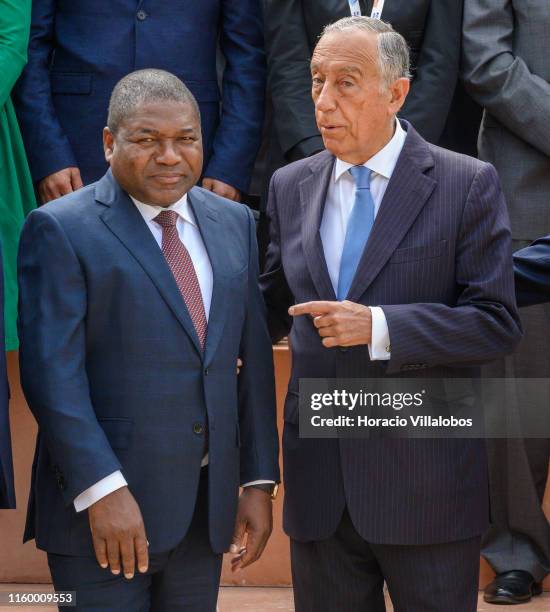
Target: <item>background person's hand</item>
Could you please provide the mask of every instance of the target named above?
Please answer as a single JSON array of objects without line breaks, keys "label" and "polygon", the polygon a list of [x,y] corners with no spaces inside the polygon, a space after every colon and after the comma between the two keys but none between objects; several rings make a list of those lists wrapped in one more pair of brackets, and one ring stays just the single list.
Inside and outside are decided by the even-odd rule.
[{"label": "background person's hand", "polygon": [[133,578],[136,566],[141,573],[145,573],[148,568],[148,544],[141,512],[137,503],[127,487],[123,487],[106,496],[88,508],[89,520],[96,557],[100,566],[105,569],[109,567],[114,575],[120,574],[121,567],[127,580]]},{"label": "background person's hand", "polygon": [[83,187],[83,183],[81,177],[78,167],[69,167],[54,173],[40,180],[38,184],[38,192],[41,203],[46,203]]},{"label": "background person's hand", "polygon": [[345,300],[341,302],[335,301],[314,301],[295,305],[289,308],[289,314],[293,316],[310,315],[313,319],[313,323],[317,330],[324,346],[328,348],[339,346],[345,347],[370,344],[372,340],[372,315],[369,307]]},{"label": "background person's hand", "polygon": [[243,365],[243,363],[241,359],[239,357],[237,360],[237,374],[241,373],[240,372],[240,370]]},{"label": "background person's hand", "polygon": [[224,197],[237,202],[241,202],[241,194],[239,190],[235,188],[230,185],[216,179],[208,178],[204,178],[202,184],[203,188],[213,192],[220,196]]},{"label": "background person's hand", "polygon": [[236,522],[230,552],[236,555],[231,559],[232,571],[234,572],[246,567],[259,559],[266,545],[272,531],[272,502],[269,493],[252,487],[246,487],[240,495]]}]

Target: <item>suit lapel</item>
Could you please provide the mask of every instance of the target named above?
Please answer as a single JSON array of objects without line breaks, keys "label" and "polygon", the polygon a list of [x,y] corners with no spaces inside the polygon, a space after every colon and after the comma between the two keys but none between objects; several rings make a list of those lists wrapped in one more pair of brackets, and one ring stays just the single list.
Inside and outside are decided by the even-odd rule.
[{"label": "suit lapel", "polygon": [[210,363],[215,353],[223,332],[227,310],[229,306],[227,299],[229,274],[227,268],[223,245],[227,244],[227,238],[224,234],[223,224],[219,220],[219,212],[212,203],[208,201],[208,197],[197,189],[192,189],[189,193],[189,202],[195,217],[212,266],[213,276],[213,290],[209,315],[204,360],[206,366]]},{"label": "suit lapel", "polygon": [[311,174],[299,184],[302,215],[302,241],[305,258],[312,279],[321,300],[335,300],[336,298],[328,272],[320,234],[320,227],[330,179],[332,175],[334,160],[333,156],[326,152],[312,160],[310,168]]},{"label": "suit lapel", "polygon": [[105,205],[105,209],[100,216],[107,227],[124,245],[145,271],[175,316],[187,333],[198,352],[202,355],[199,341],[193,324],[184,301],[170,269],[158,245],[138,210],[129,197],[119,186],[110,171],[99,181],[96,187],[96,200]]},{"label": "suit lapel", "polygon": [[371,284],[405,236],[430,196],[437,183],[424,172],[433,166],[433,159],[426,143],[410,125],[406,123],[407,133],[405,143],[389,183],[366,246],[360,261],[347,298],[356,303]]}]

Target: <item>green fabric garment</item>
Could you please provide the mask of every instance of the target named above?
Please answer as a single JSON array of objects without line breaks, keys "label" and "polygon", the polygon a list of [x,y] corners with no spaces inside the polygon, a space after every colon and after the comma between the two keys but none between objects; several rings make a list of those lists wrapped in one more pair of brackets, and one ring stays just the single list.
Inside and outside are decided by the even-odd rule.
[{"label": "green fabric garment", "polygon": [[6,350],[18,349],[18,341],[16,325],[17,311],[17,284],[16,263],[19,234],[26,214],[36,206],[35,194],[26,159],[25,151],[10,96],[11,91],[27,60],[27,49],[30,25],[31,0],[0,0],[0,241],[2,246],[4,269],[4,305]]}]

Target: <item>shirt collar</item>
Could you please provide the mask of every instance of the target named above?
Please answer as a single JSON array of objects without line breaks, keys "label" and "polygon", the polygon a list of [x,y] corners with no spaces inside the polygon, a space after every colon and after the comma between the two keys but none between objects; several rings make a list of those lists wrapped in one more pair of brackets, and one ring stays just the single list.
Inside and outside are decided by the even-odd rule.
[{"label": "shirt collar", "polygon": [[186,192],[180,200],[167,207],[156,206],[143,203],[131,196],[129,196],[143,217],[147,222],[152,221],[158,214],[164,210],[173,210],[185,221],[196,227],[196,222],[188,201],[187,194]]},{"label": "shirt collar", "polygon": [[[362,165],[370,169],[375,173],[389,180],[395,168],[398,159],[405,142],[406,137],[406,133],[397,119],[396,126],[394,134],[389,142],[379,151]],[[354,165],[336,158],[334,177],[335,182]]]}]

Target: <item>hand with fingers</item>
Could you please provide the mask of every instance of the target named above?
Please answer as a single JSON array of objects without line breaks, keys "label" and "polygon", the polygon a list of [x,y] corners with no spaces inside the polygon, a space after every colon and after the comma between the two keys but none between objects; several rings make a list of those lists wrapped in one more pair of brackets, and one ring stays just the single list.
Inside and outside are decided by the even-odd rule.
[{"label": "hand with fingers", "polygon": [[288,313],[294,317],[308,315],[312,317],[314,325],[317,329],[323,345],[328,348],[339,346],[346,347],[371,344],[372,338],[372,315],[369,307],[345,300],[341,302],[337,301],[315,301],[298,304],[290,307]]},{"label": "hand with fingers", "polygon": [[266,545],[272,531],[272,502],[270,494],[262,490],[247,486],[240,495],[236,523],[230,550],[235,556],[231,560],[232,571],[236,572],[250,565],[259,559]]},{"label": "hand with fingers", "polygon": [[109,567],[111,572],[115,575],[119,575],[122,567],[125,578],[130,579],[134,577],[136,566],[140,573],[145,573],[148,568],[148,544],[141,512],[137,503],[127,487],[123,487],[106,496],[88,508],[89,520],[96,557],[100,566],[105,569]]},{"label": "hand with fingers", "polygon": [[237,202],[241,202],[241,192],[234,187],[226,183],[216,179],[204,177],[202,184],[202,187],[217,194],[218,195]]},{"label": "hand with fingers", "polygon": [[80,189],[83,185],[79,169],[76,167],[68,167],[45,177],[38,184],[38,192],[41,203],[43,204]]}]

